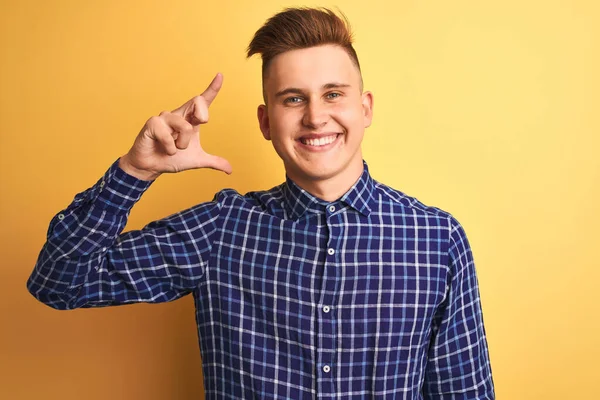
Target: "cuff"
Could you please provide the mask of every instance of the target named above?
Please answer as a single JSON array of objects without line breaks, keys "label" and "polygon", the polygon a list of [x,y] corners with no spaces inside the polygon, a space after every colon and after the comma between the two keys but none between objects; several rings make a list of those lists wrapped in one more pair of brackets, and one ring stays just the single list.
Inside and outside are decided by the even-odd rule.
[{"label": "cuff", "polygon": [[117,159],[94,187],[98,192],[97,199],[100,203],[102,209],[114,212],[128,212],[141,197],[144,192],[149,188],[154,181],[147,181],[138,179],[128,174],[118,167],[119,159]]}]

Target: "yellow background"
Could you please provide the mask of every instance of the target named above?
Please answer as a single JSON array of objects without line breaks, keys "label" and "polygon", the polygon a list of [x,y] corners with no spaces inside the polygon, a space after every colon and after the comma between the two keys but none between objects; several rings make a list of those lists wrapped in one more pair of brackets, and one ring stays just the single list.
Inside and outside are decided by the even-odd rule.
[{"label": "yellow background", "polygon": [[[452,212],[466,228],[477,264],[496,389],[499,399],[589,399],[598,397],[599,321],[600,179],[600,106],[600,15],[598,1],[555,0],[453,1],[346,1],[318,3],[342,8],[353,24],[366,87],[375,95],[375,119],[364,140],[364,155],[375,178],[425,202]],[[148,222],[209,199],[219,189],[230,186],[241,192],[272,187],[284,179],[282,164],[258,130],[254,112],[261,101],[260,60],[243,58],[248,42],[267,17],[294,3],[281,1],[12,1],[0,2],[0,127],[1,243],[0,294],[0,399],[202,399],[202,377],[191,296],[173,303],[58,312],[36,302],[24,287],[42,245],[50,218],[99,178],[114,160],[126,152],[148,117],[175,108],[203,90],[218,70],[224,74],[224,87],[211,109],[211,122],[201,130],[205,148],[232,161],[233,176],[206,169],[161,177],[133,210],[128,228],[139,228]]]}]

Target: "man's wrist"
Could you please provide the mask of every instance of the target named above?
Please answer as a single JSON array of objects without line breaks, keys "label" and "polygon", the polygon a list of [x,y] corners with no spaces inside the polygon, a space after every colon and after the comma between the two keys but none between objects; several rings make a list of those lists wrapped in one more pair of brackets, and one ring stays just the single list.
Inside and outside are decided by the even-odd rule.
[{"label": "man's wrist", "polygon": [[118,167],[127,174],[132,176],[140,180],[148,181],[152,181],[156,179],[160,176],[160,173],[156,173],[134,167],[128,160],[127,155],[120,157]]}]

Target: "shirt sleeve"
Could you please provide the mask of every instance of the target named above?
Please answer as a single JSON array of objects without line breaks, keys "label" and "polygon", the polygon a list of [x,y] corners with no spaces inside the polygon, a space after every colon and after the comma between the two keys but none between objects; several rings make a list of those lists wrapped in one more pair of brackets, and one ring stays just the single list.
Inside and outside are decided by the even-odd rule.
[{"label": "shirt sleeve", "polygon": [[27,282],[27,289],[36,299],[53,308],[60,310],[118,305],[139,302],[165,302],[179,298],[193,291],[203,276],[210,254],[213,236],[216,231],[220,209],[219,203],[215,201],[202,204],[160,220],[152,222],[142,229],[121,234],[126,224],[130,210],[152,183],[134,178],[118,168],[118,159],[94,186],[77,195],[72,203],[52,219],[47,234],[47,240],[40,253],[34,269]]},{"label": "shirt sleeve", "polygon": [[434,318],[428,362],[423,390],[424,398],[428,400],[494,400],[495,396],[487,343],[482,314],[478,284],[472,252],[464,230],[458,221],[451,217],[450,224],[449,258],[450,268],[447,296],[443,304],[439,308]]}]

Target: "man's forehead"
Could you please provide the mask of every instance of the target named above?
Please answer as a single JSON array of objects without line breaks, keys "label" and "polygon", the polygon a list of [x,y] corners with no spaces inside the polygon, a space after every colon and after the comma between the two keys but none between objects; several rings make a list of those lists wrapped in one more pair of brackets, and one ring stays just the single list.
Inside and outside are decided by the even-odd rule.
[{"label": "man's forehead", "polygon": [[357,68],[345,50],[337,45],[325,45],[303,49],[293,50],[279,54],[271,60],[265,74],[266,84],[274,89],[280,90],[280,86],[302,86],[319,87],[330,84],[356,85],[356,81],[360,74]]}]

